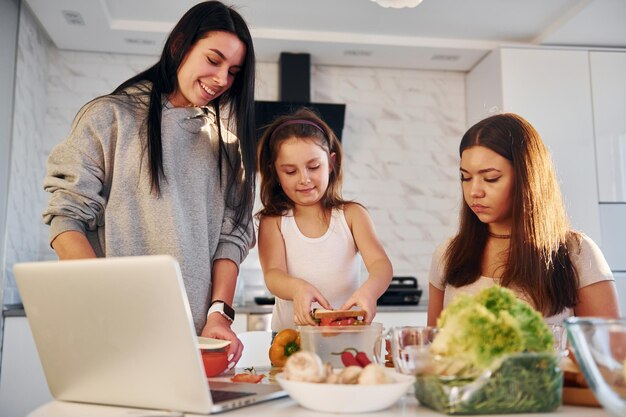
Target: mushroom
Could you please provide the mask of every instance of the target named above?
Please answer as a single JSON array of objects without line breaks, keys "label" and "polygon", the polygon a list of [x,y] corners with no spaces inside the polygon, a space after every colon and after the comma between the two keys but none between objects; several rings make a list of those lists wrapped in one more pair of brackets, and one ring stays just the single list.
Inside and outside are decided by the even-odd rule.
[{"label": "mushroom", "polygon": [[339,377],[339,373],[336,373],[332,372],[328,374],[326,378],[325,383],[330,384],[340,384],[341,382]]},{"label": "mushroom", "polygon": [[291,380],[305,382],[323,382],[326,378],[327,368],[322,362],[319,356],[314,353],[306,351],[298,351],[290,356],[285,364],[283,374],[286,379]]},{"label": "mushroom", "polygon": [[376,384],[384,384],[393,382],[392,378],[386,373],[385,367],[379,364],[369,364],[363,369],[358,378],[358,384],[367,384],[371,385]]},{"label": "mushroom", "polygon": [[363,370],[360,366],[348,366],[341,371],[338,375],[338,379],[339,383],[344,384],[358,384],[359,377]]}]

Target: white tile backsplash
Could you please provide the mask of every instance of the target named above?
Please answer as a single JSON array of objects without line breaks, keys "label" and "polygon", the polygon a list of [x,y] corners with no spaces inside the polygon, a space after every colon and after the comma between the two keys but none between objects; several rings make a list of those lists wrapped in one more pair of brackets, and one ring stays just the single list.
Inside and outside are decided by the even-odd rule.
[{"label": "white tile backsplash", "polygon": [[[311,69],[313,102],[343,103],[347,105],[343,142],[345,159],[344,197],[362,202],[369,210],[381,239],[392,261],[396,275],[415,275],[427,289],[427,275],[431,255],[436,245],[456,229],[460,193],[458,178],[458,144],[465,127],[465,84],[464,73],[374,68],[315,66]],[[48,259],[54,256],[47,244],[47,227],[41,223],[41,212],[47,201],[42,185],[46,157],[52,147],[64,138],[78,109],[90,99],[113,90],[121,82],[152,64],[158,57],[62,51],[49,43],[26,7],[22,9],[24,16],[20,25],[20,35],[16,108],[9,215],[9,270],[14,261]],[[277,100],[279,96],[278,64],[259,62],[257,66],[257,100]],[[247,294],[257,294],[263,285],[257,253],[255,248],[241,267]]]}]

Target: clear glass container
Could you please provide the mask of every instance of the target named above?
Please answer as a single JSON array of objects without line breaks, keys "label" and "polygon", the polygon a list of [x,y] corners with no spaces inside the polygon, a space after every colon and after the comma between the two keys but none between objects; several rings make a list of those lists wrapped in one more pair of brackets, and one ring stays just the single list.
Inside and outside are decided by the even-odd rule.
[{"label": "clear glass container", "polygon": [[626,318],[614,320],[610,319],[573,317],[566,319],[565,324],[572,349],[585,378],[598,401],[610,414],[616,416],[626,416],[626,372],[625,368],[626,354]]},{"label": "clear glass container", "polygon": [[[425,373],[416,375],[415,394],[420,404],[446,414],[493,414],[535,412],[549,412],[555,410],[561,405],[563,378],[560,362],[561,357],[556,353],[516,353],[505,356],[494,362],[491,368],[475,376],[469,377],[449,376]],[[434,356],[432,361],[438,361]]]}]

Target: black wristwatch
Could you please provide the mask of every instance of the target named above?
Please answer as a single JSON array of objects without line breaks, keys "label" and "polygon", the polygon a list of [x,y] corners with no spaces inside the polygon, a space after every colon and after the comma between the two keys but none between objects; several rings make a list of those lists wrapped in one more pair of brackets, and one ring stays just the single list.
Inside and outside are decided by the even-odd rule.
[{"label": "black wristwatch", "polygon": [[211,304],[207,314],[207,318],[211,314],[216,312],[220,314],[232,323],[235,317],[235,311],[230,305],[225,302],[221,300],[214,300]]}]

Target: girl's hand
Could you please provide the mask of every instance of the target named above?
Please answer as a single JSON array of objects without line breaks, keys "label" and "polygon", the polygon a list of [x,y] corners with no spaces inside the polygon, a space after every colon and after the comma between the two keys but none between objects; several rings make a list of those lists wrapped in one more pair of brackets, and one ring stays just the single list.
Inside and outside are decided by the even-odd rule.
[{"label": "girl's hand", "polygon": [[301,279],[293,296],[294,316],[295,325],[310,325],[314,326],[318,324],[311,315],[311,304],[315,302],[319,303],[323,308],[331,310],[332,308],[330,304],[314,285]]},{"label": "girl's hand", "polygon": [[348,310],[355,306],[359,307],[365,311],[365,315],[364,319],[367,324],[371,323],[374,318],[376,314],[376,304],[377,298],[373,297],[373,295],[363,286],[356,290],[346,302],[342,305],[341,310]]},{"label": "girl's hand", "polygon": [[241,342],[237,337],[230,327],[231,323],[225,318],[219,314],[213,313],[208,316],[205,326],[200,336],[224,340],[228,340],[232,342],[229,346],[228,360],[229,362],[227,370],[233,368],[240,358],[243,350],[243,346]]}]

